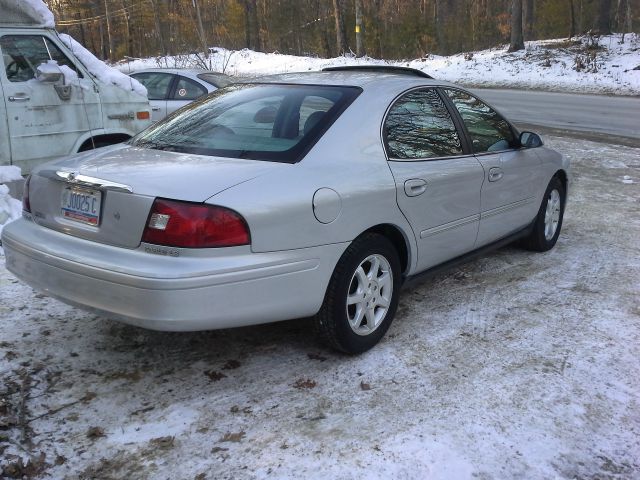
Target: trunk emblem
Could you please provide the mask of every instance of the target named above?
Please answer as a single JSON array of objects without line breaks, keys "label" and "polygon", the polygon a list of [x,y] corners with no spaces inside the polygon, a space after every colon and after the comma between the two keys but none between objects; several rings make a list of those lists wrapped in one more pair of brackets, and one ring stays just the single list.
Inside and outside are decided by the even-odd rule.
[{"label": "trunk emblem", "polygon": [[61,170],[55,171],[47,171],[45,170],[39,174],[49,178],[53,178],[58,180],[62,179],[70,183],[75,183],[98,189],[116,190],[130,193],[134,192],[131,186],[107,180],[89,176],[74,172],[70,172]]}]

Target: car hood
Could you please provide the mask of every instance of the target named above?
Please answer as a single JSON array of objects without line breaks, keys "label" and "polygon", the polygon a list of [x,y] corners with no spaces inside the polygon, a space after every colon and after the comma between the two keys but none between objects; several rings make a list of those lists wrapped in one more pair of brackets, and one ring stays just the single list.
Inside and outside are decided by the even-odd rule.
[{"label": "car hood", "polygon": [[121,145],[117,145],[75,155],[48,163],[38,169],[36,173],[45,170],[51,170],[69,172],[127,185],[138,195],[154,196],[197,202],[202,202],[224,190],[267,173],[286,167],[291,165],[274,162],[206,156],[165,151]]}]

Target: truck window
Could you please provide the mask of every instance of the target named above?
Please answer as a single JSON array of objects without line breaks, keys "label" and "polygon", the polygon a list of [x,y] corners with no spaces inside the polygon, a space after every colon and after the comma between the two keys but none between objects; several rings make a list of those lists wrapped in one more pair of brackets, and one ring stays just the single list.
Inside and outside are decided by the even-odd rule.
[{"label": "truck window", "polygon": [[[39,65],[49,60],[53,60],[57,61],[58,65],[65,65],[76,71],[76,67],[56,45],[44,36],[34,35],[7,35],[0,38],[0,47],[2,51],[2,57],[7,78],[10,82],[22,82],[27,81],[35,77],[36,70]],[[78,76],[82,78],[82,73],[77,70]]]}]

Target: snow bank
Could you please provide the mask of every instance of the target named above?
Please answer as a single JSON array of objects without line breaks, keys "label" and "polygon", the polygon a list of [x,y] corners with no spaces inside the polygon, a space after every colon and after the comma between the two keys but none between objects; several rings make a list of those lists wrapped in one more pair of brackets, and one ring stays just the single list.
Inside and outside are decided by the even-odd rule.
[{"label": "snow bank", "polygon": [[10,23],[31,25],[38,26],[42,26],[48,28],[54,28],[55,24],[54,17],[52,13],[42,0],[0,0],[0,10],[2,13],[2,19],[0,19],[0,23]]},{"label": "snow bank", "polygon": [[147,97],[147,90],[140,82],[126,75],[118,70],[107,65],[96,57],[79,43],[70,36],[66,34],[59,34],[60,38],[64,43],[94,76],[102,82],[115,85],[125,90],[133,91],[142,96]]},{"label": "snow bank", "polygon": [[627,33],[623,44],[621,33],[598,38],[585,37],[572,41],[561,39],[526,42],[526,49],[516,52],[507,52],[507,47],[444,57],[436,57],[411,61],[405,65],[415,68],[425,69],[438,78],[473,86],[520,88],[532,88],[545,90],[622,95],[640,95],[640,70],[632,70],[639,65],[640,35]]},{"label": "snow bank", "polygon": [[[626,95],[640,95],[640,70],[632,70],[640,64],[640,35],[627,33],[623,44],[621,33],[597,38],[584,37],[570,42],[565,39],[526,42],[526,50],[510,53],[505,46],[498,48],[449,56],[428,55],[424,58],[402,61],[387,61],[365,57],[346,56],[329,59],[255,52],[250,50],[232,51],[216,47],[209,59],[211,68],[231,75],[247,77],[269,74],[312,71],[332,66],[353,65],[383,65],[406,66],[424,71],[437,78],[469,86],[523,88],[529,88],[554,91]],[[202,60],[194,55],[178,55],[180,56],[140,59],[118,66],[122,71],[129,72],[144,68],[161,67],[182,68],[197,67]],[[580,72],[575,68],[578,60],[587,65]]]},{"label": "snow bank", "polygon": [[5,183],[16,180],[20,180],[22,177],[20,168],[16,166],[0,166],[0,183]]},{"label": "snow bank", "polygon": [[[13,198],[9,194],[9,189],[4,183],[15,180],[19,180],[22,178],[20,168],[13,166],[0,166],[0,235],[1,235],[3,227],[10,222],[18,218],[22,215],[22,206],[21,202]],[[0,255],[4,254],[3,250],[0,246]]]}]

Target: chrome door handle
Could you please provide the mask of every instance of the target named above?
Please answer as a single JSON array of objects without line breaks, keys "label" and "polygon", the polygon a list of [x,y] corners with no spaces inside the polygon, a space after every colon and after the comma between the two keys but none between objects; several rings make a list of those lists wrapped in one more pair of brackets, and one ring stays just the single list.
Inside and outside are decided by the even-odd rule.
[{"label": "chrome door handle", "polygon": [[404,182],[404,190],[406,195],[410,197],[418,196],[426,191],[427,183],[424,179],[410,179]]},{"label": "chrome door handle", "polygon": [[20,95],[13,96],[9,96],[8,99],[9,101],[14,102],[22,102],[30,100],[30,97],[27,96],[23,94],[18,94]]},{"label": "chrome door handle", "polygon": [[503,172],[501,168],[497,167],[492,167],[494,168],[490,168],[488,175],[488,179],[490,182],[494,182],[500,180],[503,176]]}]

